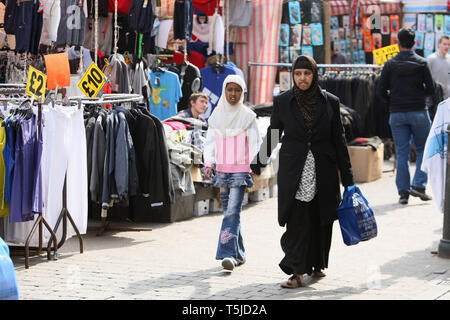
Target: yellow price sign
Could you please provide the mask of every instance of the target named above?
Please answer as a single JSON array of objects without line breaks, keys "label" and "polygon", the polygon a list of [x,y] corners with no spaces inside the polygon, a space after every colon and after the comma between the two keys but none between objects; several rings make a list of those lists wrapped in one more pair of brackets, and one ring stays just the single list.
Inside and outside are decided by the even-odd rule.
[{"label": "yellow price sign", "polygon": [[35,98],[41,97],[42,101],[43,102],[45,98],[45,94],[47,85],[46,86],[47,80],[47,76],[43,73],[36,69],[31,66],[29,66],[28,76],[27,81],[25,93],[34,99]]},{"label": "yellow price sign", "polygon": [[78,84],[78,86],[83,93],[88,97],[96,97],[102,89],[105,84],[105,79],[104,75],[93,61],[90,66],[82,77]]},{"label": "yellow price sign", "polygon": [[375,59],[375,61],[378,66],[382,66],[387,61],[396,55],[399,51],[398,45],[394,44],[389,46],[374,50],[372,52]]}]

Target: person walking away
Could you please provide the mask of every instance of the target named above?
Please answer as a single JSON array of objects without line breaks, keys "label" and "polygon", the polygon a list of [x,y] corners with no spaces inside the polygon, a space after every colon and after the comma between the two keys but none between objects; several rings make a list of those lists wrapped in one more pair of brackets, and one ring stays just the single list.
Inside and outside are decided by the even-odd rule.
[{"label": "person walking away", "polygon": [[[423,202],[433,199],[425,193],[427,181],[427,174],[420,169],[422,161],[424,148],[431,125],[431,120],[425,102],[425,97],[433,94],[435,86],[426,60],[418,55],[413,50],[415,35],[414,30],[402,28],[398,34],[399,47],[400,51],[396,56],[386,62],[383,67],[376,92],[383,99],[388,100],[390,113],[389,121],[396,151],[397,161],[396,184],[399,196],[399,203],[404,205],[408,204],[409,196],[419,197]],[[411,136],[413,138],[416,149],[416,168],[412,183],[410,178],[409,165],[409,159]]]},{"label": "person walking away", "polygon": [[224,215],[220,232],[216,256],[216,260],[222,260],[222,266],[229,271],[245,262],[245,253],[240,218],[244,194],[247,187],[253,186],[253,181],[250,174],[250,160],[257,154],[261,141],[256,120],[256,114],[243,104],[245,84],[242,78],[237,75],[230,75],[225,78],[222,90],[222,94],[217,105],[208,121],[208,128],[204,152],[205,170],[205,179],[211,179],[213,170],[211,165],[215,164],[217,172],[212,181],[214,186],[220,188],[220,194]]},{"label": "person walking away", "polygon": [[321,277],[325,276],[323,269],[327,268],[332,236],[333,223],[337,218],[336,210],[341,201],[341,192],[339,182],[339,171],[343,187],[351,187],[354,183],[353,174],[340,115],[339,98],[321,89],[318,83],[318,70],[316,62],[310,57],[301,54],[292,64],[293,88],[274,98],[270,125],[258,156],[252,161],[251,168],[255,174],[260,174],[275,147],[278,143],[277,138],[284,134],[279,155],[279,167],[277,175],[278,191],[278,221],[280,226],[286,226],[286,230],[281,239],[281,246],[285,255],[279,265],[282,271],[288,275],[292,275],[287,282],[281,285],[286,288],[296,288],[305,286],[303,275],[305,274]]},{"label": "person walking away", "polygon": [[428,56],[427,60],[433,79],[438,82],[444,86],[444,100],[450,97],[450,56],[448,52],[450,48],[450,37],[446,35],[442,35],[440,39],[438,45],[439,50],[436,52]]}]

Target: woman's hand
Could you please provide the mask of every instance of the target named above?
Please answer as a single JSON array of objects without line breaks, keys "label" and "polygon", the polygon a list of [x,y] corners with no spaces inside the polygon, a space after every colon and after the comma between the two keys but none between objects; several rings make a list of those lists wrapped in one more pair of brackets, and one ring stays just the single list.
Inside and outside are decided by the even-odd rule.
[{"label": "woman's hand", "polygon": [[212,167],[207,167],[206,169],[205,167],[204,174],[206,180],[211,180],[212,176],[211,177],[212,173]]}]

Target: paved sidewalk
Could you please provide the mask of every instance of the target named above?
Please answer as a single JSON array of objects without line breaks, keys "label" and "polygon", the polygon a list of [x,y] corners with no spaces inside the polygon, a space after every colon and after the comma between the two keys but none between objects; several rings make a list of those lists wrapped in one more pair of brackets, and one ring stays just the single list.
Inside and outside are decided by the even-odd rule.
[{"label": "paved sidewalk", "polygon": [[[397,204],[394,173],[384,173],[382,179],[368,184],[358,184],[374,209],[379,229],[379,237],[349,248],[343,244],[338,222],[334,226],[329,268],[325,270],[328,276],[319,280],[305,277],[309,287],[292,290],[280,288],[280,284],[288,278],[277,266],[283,255],[280,246],[280,239],[284,229],[277,225],[277,199],[273,198],[262,202],[252,203],[245,207],[241,219],[248,262],[231,273],[223,270],[215,255],[222,215],[214,214],[170,224],[133,224],[132,227],[151,227],[154,231],[138,232],[107,232],[98,238],[93,231],[84,236],[84,253],[80,255],[77,240],[73,237],[62,247],[58,261],[47,261],[45,253],[40,257],[31,257],[30,269],[25,269],[23,258],[14,257],[21,299],[212,299],[219,300],[250,299],[409,299],[450,299],[450,259],[443,259],[430,252],[436,250],[442,234],[443,216],[438,210],[434,202],[423,202],[417,198],[411,198],[408,207]],[[392,168],[392,162],[387,162],[386,169]]]}]

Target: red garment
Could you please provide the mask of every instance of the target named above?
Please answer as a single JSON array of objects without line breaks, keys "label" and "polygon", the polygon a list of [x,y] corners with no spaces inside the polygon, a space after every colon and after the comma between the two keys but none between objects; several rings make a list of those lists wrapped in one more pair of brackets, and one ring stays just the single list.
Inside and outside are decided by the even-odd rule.
[{"label": "red garment", "polygon": [[188,60],[190,62],[196,66],[200,69],[204,68],[205,66],[205,59],[203,55],[197,52],[193,51],[191,51]]},{"label": "red garment", "polygon": [[[118,2],[118,13],[121,14],[129,14],[129,12],[131,4],[131,0],[117,0]],[[115,10],[115,0],[108,0],[108,11],[110,12],[114,12]]]},{"label": "red garment", "polygon": [[[192,3],[193,1],[194,8],[196,8],[206,15],[210,16],[214,15],[217,5],[218,1],[216,0],[193,0]],[[221,15],[222,10],[219,6],[219,12]]]},{"label": "red garment", "polygon": [[[191,51],[189,56],[187,58],[188,61],[194,65],[201,69],[205,67],[205,60],[202,54],[192,51]],[[173,59],[165,60],[166,64],[167,63],[175,62],[178,65],[184,62],[184,54],[180,52],[176,51],[172,54],[174,55]]]},{"label": "red garment", "polygon": [[184,130],[189,126],[191,125],[177,121],[164,121],[163,124],[165,124],[169,126],[174,130]]}]

